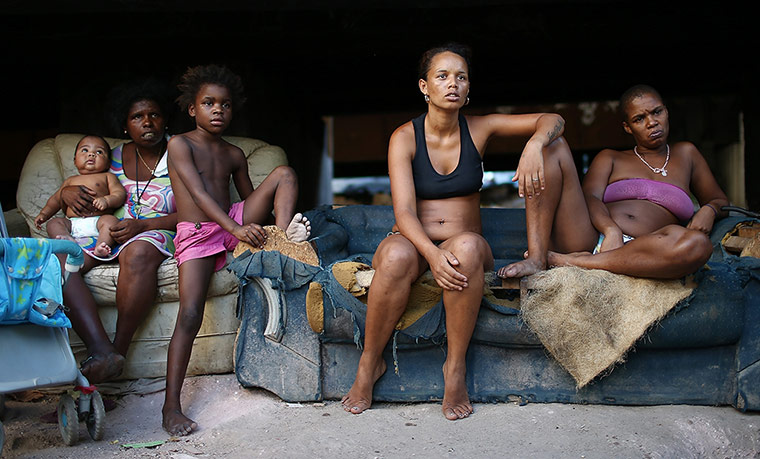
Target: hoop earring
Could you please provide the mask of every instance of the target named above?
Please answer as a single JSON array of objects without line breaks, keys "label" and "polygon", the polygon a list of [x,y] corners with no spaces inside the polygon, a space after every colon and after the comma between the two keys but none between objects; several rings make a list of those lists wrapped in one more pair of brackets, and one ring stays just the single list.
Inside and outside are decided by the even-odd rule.
[{"label": "hoop earring", "polygon": [[428,103],[430,102],[430,98],[428,94],[425,94],[424,97],[425,102]]},{"label": "hoop earring", "polygon": [[470,103],[470,99],[468,95],[466,98],[466,100],[464,105],[468,105]]}]

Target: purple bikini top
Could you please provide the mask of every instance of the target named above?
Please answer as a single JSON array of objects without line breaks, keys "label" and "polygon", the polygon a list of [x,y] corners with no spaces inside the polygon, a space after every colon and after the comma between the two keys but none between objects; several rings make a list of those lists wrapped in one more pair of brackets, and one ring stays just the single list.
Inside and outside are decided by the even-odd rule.
[{"label": "purple bikini top", "polygon": [[677,186],[668,183],[642,178],[635,178],[621,180],[608,184],[603,197],[604,203],[638,199],[650,201],[663,207],[669,211],[681,221],[687,221],[694,215],[694,205],[687,192]]}]

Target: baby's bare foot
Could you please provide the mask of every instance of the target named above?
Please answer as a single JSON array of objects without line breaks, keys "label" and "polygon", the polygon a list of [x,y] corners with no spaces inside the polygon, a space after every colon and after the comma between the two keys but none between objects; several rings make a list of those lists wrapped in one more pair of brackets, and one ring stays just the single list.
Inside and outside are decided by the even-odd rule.
[{"label": "baby's bare foot", "polygon": [[197,423],[187,417],[178,409],[165,409],[163,411],[163,417],[162,426],[167,432],[174,436],[185,436],[190,434],[198,427]]},{"label": "baby's bare foot", "polygon": [[293,242],[301,242],[305,241],[309,238],[311,229],[309,220],[300,213],[296,213],[286,230],[287,239]]},{"label": "baby's bare foot", "polygon": [[111,253],[111,247],[107,244],[103,242],[99,243],[99,245],[98,243],[93,251],[96,256],[101,257],[106,257],[110,255]]}]

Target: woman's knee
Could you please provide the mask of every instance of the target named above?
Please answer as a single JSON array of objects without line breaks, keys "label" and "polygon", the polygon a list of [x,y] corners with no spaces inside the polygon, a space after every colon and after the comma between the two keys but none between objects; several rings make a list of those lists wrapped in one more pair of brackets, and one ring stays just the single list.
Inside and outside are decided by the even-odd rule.
[{"label": "woman's knee", "polygon": [[688,274],[697,269],[709,259],[712,253],[712,244],[708,236],[701,232],[683,227],[679,225],[670,225],[654,233],[659,236],[660,240],[657,256],[667,260],[672,260],[673,266],[682,266],[685,272],[679,274]]},{"label": "woman's knee", "polygon": [[151,244],[139,241],[135,241],[127,246],[125,249],[120,252],[118,259],[119,260],[120,274],[127,274],[131,276],[138,277],[155,276],[159,265],[167,258]]},{"label": "woman's knee", "polygon": [[460,263],[460,266],[464,268],[468,267],[476,268],[486,265],[490,254],[490,248],[486,240],[480,234],[467,232],[456,236],[447,241],[445,248],[451,252],[457,259]]},{"label": "woman's knee", "polygon": [[373,266],[377,274],[399,280],[406,279],[411,282],[416,280],[419,262],[419,254],[411,243],[387,243],[380,246],[373,258]]},{"label": "woman's knee", "polygon": [[707,262],[712,254],[713,248],[711,241],[707,235],[699,231],[689,229],[685,229],[678,239],[675,247],[677,252],[677,256],[684,260],[687,264],[691,265],[700,266]]},{"label": "woman's knee", "polygon": [[565,138],[561,136],[554,140],[548,145],[543,149],[544,156],[544,160],[551,158],[555,158],[561,161],[573,160],[572,152]]}]

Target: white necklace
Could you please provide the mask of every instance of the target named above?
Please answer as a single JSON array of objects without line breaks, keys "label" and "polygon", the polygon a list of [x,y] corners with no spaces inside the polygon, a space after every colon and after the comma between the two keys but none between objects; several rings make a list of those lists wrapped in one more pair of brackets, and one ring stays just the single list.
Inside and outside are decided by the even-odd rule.
[{"label": "white necklace", "polygon": [[665,162],[662,167],[658,168],[652,167],[637,151],[636,145],[633,150],[637,157],[656,174],[660,174],[663,176],[668,176],[666,168],[669,162],[670,150],[669,145],[666,144],[667,151],[666,156]]}]

